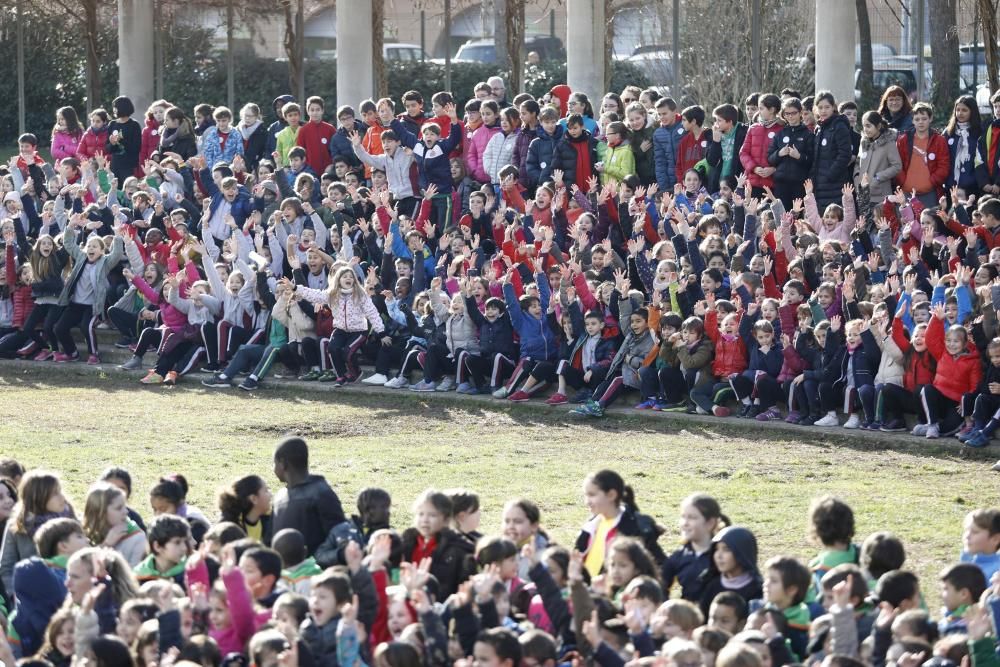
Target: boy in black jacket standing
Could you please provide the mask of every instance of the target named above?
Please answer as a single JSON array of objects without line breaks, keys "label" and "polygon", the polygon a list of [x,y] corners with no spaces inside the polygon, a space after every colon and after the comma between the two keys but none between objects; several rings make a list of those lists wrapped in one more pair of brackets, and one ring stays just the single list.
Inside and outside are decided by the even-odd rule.
[{"label": "boy in black jacket standing", "polygon": [[310,475],[308,467],[308,446],[302,438],[290,437],[280,443],[274,454],[274,471],[277,478],[286,485],[274,495],[272,528],[274,533],[286,528],[296,528],[304,536],[310,556],[324,540],[334,526],[346,520],[339,498],[322,476]]}]

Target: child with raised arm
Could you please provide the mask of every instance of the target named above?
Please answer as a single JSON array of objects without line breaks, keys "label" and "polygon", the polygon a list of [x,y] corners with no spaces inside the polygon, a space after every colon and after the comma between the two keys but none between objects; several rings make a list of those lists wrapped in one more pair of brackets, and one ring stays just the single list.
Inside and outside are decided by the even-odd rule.
[{"label": "child with raised arm", "polygon": [[364,286],[360,283],[354,270],[350,267],[344,267],[337,270],[328,290],[319,290],[291,284],[287,278],[282,280],[288,283],[293,295],[301,293],[304,300],[314,304],[330,306],[333,318],[333,331],[326,348],[332,360],[335,386],[340,386],[357,380],[360,374],[356,364],[355,356],[367,339],[369,328],[380,335],[384,330],[384,324]]},{"label": "child with raised arm", "polygon": [[[714,346],[714,355],[711,371],[714,382],[696,386],[691,392],[690,397],[699,414],[713,414],[719,417],[729,416],[731,410],[723,405],[725,398],[732,390],[729,379],[743,372],[747,365],[747,353],[743,339],[738,335],[742,311],[741,307],[721,315],[715,301],[714,294],[708,293],[704,304],[696,304],[695,313],[704,312],[705,333]],[[733,310],[733,305],[729,303],[729,309]]]},{"label": "child with raised arm", "polygon": [[420,190],[424,190],[431,184],[436,185],[436,193],[432,200],[431,220],[434,222],[436,229],[443,232],[448,225],[452,224],[452,184],[449,154],[462,140],[462,131],[456,114],[455,105],[451,103],[443,107],[452,124],[446,138],[441,138],[442,129],[437,122],[431,121],[423,123],[420,128],[420,140],[400,119],[392,120],[391,127],[398,137],[403,146],[412,150],[413,159],[417,163]]},{"label": "child with raised arm", "polygon": [[748,419],[764,416],[760,421],[775,421],[781,417],[775,405],[781,394],[780,384],[776,381],[783,362],[782,349],[775,339],[774,327],[766,319],[758,319],[760,315],[760,307],[755,301],[747,305],[747,312],[740,322],[740,335],[749,351],[749,361],[747,369],[742,373],[730,378],[730,384],[738,400],[743,404],[739,416]]},{"label": "child with raised arm", "polygon": [[[201,262],[213,296],[221,301],[222,317],[216,322],[207,322],[200,327],[208,361],[203,370],[217,372],[243,343],[253,343],[264,331],[247,326],[247,321],[253,318],[254,291],[256,284],[256,275],[242,258],[236,257],[235,264],[238,271],[230,273],[224,284],[205,244],[197,241],[193,248],[201,257]],[[243,234],[240,230],[234,228],[234,236]]]},{"label": "child with raised arm", "polygon": [[412,388],[416,392],[437,391],[441,392],[450,391],[455,385],[450,373],[457,370],[461,373],[459,366],[468,357],[479,356],[479,346],[478,333],[475,321],[467,310],[463,293],[469,289],[468,279],[464,279],[461,285],[463,292],[457,293],[449,298],[441,289],[443,280],[436,276],[431,282],[429,297],[437,321],[444,326],[444,343],[432,343],[428,348],[424,366],[424,378]]},{"label": "child with raised arm", "polygon": [[492,393],[502,386],[509,370],[515,367],[518,352],[514,340],[514,328],[504,300],[494,297],[487,298],[481,313],[475,298],[472,294],[473,289],[470,284],[470,289],[464,292],[467,312],[478,327],[480,354],[476,356],[469,355],[465,360],[465,365],[469,372],[469,379],[459,385],[456,392],[464,394]]},{"label": "child with raised arm", "polygon": [[538,362],[555,360],[558,349],[556,339],[545,314],[548,309],[551,294],[548,279],[542,268],[542,261],[539,257],[534,263],[535,273],[534,294],[529,294],[527,288],[522,296],[518,297],[512,283],[513,275],[509,270],[503,277],[503,292],[507,310],[514,328],[518,332],[520,339],[519,361],[507,383],[492,393],[495,398],[507,398],[518,384],[530,373]]},{"label": "child with raised arm", "polygon": [[920,394],[927,420],[927,424],[918,424],[912,431],[913,435],[935,438],[953,435],[961,428],[962,420],[958,412],[963,395],[975,391],[982,377],[982,365],[979,354],[970,342],[966,329],[958,323],[945,328],[945,305],[940,303],[932,308],[933,316],[928,326],[926,337],[927,348],[937,362],[933,383],[924,386]]},{"label": "child with raised arm", "polygon": [[624,272],[618,270],[615,275],[617,292],[622,295],[619,306],[620,320],[620,330],[629,332],[611,362],[604,380],[596,389],[588,402],[573,410],[572,414],[595,417],[603,417],[605,409],[614,401],[626,392],[640,389],[641,383],[639,372],[643,368],[653,363],[657,356],[658,351],[656,339],[649,325],[650,311],[644,307],[636,308],[626,288],[626,280]]}]

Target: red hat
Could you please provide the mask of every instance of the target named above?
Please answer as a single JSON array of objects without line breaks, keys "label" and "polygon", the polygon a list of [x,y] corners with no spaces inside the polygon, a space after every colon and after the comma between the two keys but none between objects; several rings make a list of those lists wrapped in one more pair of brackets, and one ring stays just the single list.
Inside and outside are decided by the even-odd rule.
[{"label": "red hat", "polygon": [[559,102],[560,114],[563,118],[568,114],[568,101],[572,93],[571,88],[565,84],[559,84],[552,88],[549,93],[551,97],[558,98]]}]

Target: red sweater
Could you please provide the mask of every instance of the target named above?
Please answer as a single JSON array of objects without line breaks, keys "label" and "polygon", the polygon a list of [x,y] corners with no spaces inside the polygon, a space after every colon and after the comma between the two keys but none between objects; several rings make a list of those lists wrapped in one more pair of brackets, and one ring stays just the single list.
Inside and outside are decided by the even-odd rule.
[{"label": "red sweater", "polygon": [[330,151],[330,142],[336,131],[332,125],[323,121],[317,122],[309,121],[300,127],[295,143],[306,150],[306,162],[313,170],[318,177],[332,162],[332,157]]},{"label": "red sweater", "polygon": [[677,182],[683,183],[684,174],[696,164],[704,158],[707,150],[708,142],[711,138],[711,134],[709,130],[703,130],[700,136],[696,137],[689,133],[685,134],[680,141],[678,148],[678,152],[675,170]]},{"label": "red sweater", "polygon": [[146,117],[145,122],[145,126],[142,132],[139,162],[140,169],[144,166],[146,161],[158,150],[160,141],[160,124],[153,118]]},{"label": "red sweater", "polygon": [[[940,197],[944,195],[944,185],[948,178],[950,167],[950,152],[946,141],[942,135],[932,130],[929,135],[927,147],[927,165],[931,182],[935,189],[937,196]],[[909,167],[913,152],[910,145],[910,133],[902,133],[897,140],[897,148],[902,161],[902,169],[895,178],[896,185],[902,186],[906,179],[906,173]]]},{"label": "red sweater", "polygon": [[760,123],[755,123],[748,129],[746,137],[739,153],[739,158],[746,174],[748,184],[752,187],[773,187],[773,177],[762,177],[754,173],[754,169],[758,167],[770,167],[768,160],[768,154],[770,143],[776,132],[780,131],[782,127],[778,122],[768,127]]}]

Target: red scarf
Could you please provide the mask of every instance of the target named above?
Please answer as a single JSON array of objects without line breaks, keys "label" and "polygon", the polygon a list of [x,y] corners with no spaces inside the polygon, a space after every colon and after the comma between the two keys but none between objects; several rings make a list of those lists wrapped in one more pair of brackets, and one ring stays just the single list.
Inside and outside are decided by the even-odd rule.
[{"label": "red scarf", "polygon": [[436,535],[426,539],[423,535],[418,535],[414,549],[411,555],[411,562],[419,564],[424,558],[431,558],[437,546]]},{"label": "red scarf", "polygon": [[589,190],[589,184],[587,180],[592,174],[593,170],[592,168],[590,150],[590,142],[587,140],[569,142],[576,152],[576,162],[577,166],[575,174],[575,182],[582,192],[587,193]]}]

